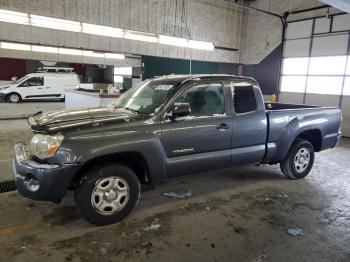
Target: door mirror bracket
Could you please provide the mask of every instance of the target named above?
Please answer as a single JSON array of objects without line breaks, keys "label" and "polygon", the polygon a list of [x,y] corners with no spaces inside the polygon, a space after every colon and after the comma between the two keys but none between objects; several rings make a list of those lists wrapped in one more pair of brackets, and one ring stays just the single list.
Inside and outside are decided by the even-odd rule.
[{"label": "door mirror bracket", "polygon": [[166,114],[171,120],[174,120],[179,117],[183,117],[191,114],[191,111],[189,103],[174,103],[173,107],[172,107],[171,111]]}]

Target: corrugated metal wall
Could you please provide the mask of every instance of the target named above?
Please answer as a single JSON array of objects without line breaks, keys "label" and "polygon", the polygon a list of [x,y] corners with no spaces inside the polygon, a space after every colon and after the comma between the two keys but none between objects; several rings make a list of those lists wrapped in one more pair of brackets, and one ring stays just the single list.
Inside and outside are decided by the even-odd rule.
[{"label": "corrugated metal wall", "polygon": [[[180,37],[189,37],[189,31],[192,39],[213,42],[217,45],[234,48],[239,46],[242,18],[242,10],[234,8],[224,1],[194,0],[146,0],[140,1],[130,0],[17,0],[1,0],[0,8],[29,13],[115,27]],[[14,41],[27,42],[98,50],[156,56],[222,62],[238,62],[238,53],[223,50],[207,51],[194,50],[151,43],[91,35],[10,24],[0,23],[0,39]]]}]

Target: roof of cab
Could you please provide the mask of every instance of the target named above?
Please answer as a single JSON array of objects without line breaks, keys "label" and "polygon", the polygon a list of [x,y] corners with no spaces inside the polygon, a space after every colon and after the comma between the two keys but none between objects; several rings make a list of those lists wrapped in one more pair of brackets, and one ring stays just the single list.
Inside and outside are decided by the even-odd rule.
[{"label": "roof of cab", "polygon": [[61,73],[53,72],[37,72],[35,73],[30,73],[25,76],[29,76],[32,77],[36,76],[49,75],[58,76],[65,75],[63,76],[71,75],[75,76],[77,74],[73,72],[59,72]]},{"label": "roof of cab", "polygon": [[235,79],[241,79],[254,80],[254,79],[250,77],[240,76],[225,74],[176,74],[173,74],[169,75],[157,76],[151,79],[158,80],[173,80],[181,82],[191,80],[213,80],[218,79],[216,80]]}]

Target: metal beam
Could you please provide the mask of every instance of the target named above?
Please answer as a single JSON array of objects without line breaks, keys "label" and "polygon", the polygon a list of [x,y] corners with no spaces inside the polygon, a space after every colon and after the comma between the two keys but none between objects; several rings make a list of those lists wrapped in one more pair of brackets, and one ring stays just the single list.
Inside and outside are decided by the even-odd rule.
[{"label": "metal beam", "polygon": [[279,15],[280,14],[274,13],[269,11],[254,7],[246,5],[240,4],[234,1],[230,0],[224,0],[227,2],[231,4],[242,8],[254,10],[259,12],[273,16],[280,18],[283,23],[283,16]]},{"label": "metal beam", "polygon": [[289,14],[295,14],[302,13],[306,12],[313,11],[321,9],[323,9],[331,7],[332,6],[326,5],[321,5],[323,6],[319,6],[305,9],[293,11],[290,11]]}]

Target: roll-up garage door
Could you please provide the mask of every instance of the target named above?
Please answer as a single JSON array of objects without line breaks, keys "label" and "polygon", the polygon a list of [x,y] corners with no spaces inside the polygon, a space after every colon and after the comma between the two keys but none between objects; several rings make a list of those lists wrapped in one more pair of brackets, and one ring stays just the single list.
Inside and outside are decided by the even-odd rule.
[{"label": "roll-up garage door", "polygon": [[317,18],[288,22],[284,43],[284,50],[281,74],[281,82],[279,100],[285,103],[294,103],[327,106],[340,106],[343,114],[343,125],[342,129],[345,136],[350,136],[350,39],[350,14],[343,14],[329,17]]}]

